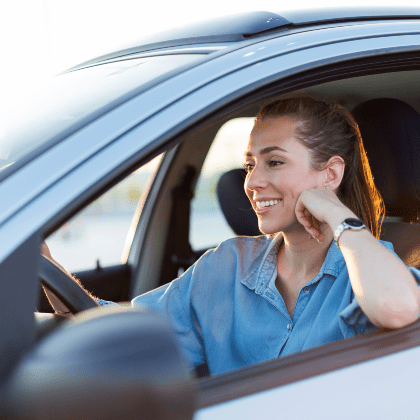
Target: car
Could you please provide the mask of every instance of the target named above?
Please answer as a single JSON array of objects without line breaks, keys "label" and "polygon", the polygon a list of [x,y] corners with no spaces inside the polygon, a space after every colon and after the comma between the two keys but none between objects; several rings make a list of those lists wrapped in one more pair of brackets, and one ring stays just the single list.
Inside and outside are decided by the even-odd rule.
[{"label": "car", "polygon": [[[88,217],[110,192],[128,179],[135,184],[142,167],[153,161],[156,169],[148,171],[149,182],[142,193],[128,186],[129,202],[134,204],[120,262],[104,263],[100,258],[91,269],[85,267],[75,274],[86,288],[104,300],[123,302],[173,280],[205,252],[230,235],[258,235],[254,214],[245,208],[240,161],[232,156],[246,144],[246,133],[261,105],[285,95],[303,93],[335,101],[354,113],[359,124],[376,183],[388,209],[381,237],[392,242],[397,253],[408,266],[420,266],[420,9],[382,8],[251,12],[187,26],[137,41],[57,75],[47,88],[14,112],[0,144],[0,277],[1,281],[0,418],[146,418],[242,419],[273,418],[412,419],[419,417],[416,383],[420,374],[420,322],[395,330],[381,330],[212,377],[205,366],[189,373],[167,320],[147,311],[101,306],[39,253],[44,240],[54,252],[54,231],[64,238],[80,236],[84,226],[93,223]],[[72,320],[51,311],[40,285],[51,290],[76,314]],[[114,247],[114,232],[97,239],[106,250]],[[211,210],[211,217],[197,216],[202,208]],[[108,200],[109,206],[122,198],[116,194]],[[89,253],[92,246],[85,246],[79,254]]]}]

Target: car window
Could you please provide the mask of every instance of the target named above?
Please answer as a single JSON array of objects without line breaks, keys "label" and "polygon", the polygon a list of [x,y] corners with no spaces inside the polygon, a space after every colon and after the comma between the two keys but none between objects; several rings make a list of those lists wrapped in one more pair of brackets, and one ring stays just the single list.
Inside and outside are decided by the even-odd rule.
[{"label": "car window", "polygon": [[243,157],[250,133],[254,122],[254,118],[239,118],[228,121],[220,128],[214,140],[203,165],[192,202],[191,208],[190,241],[193,250],[197,251],[216,246],[222,241],[236,235],[227,223],[218,202],[216,191],[217,184],[222,174],[232,169],[243,167],[244,161]]},{"label": "car window", "polygon": [[85,208],[62,226],[54,233],[46,241],[54,258],[68,270],[74,272],[91,269],[98,265],[102,267],[114,265],[120,263],[130,225],[142,194],[147,192],[147,188],[161,160],[163,155],[159,155],[123,180]]}]

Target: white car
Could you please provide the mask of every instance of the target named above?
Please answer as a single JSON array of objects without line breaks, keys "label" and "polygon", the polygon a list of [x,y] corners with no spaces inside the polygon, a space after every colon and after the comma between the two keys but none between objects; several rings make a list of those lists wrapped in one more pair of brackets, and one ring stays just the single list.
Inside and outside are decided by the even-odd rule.
[{"label": "white car", "polygon": [[[231,234],[258,235],[254,213],[244,210],[239,164],[231,157],[244,139],[234,133],[250,125],[261,104],[297,90],[338,102],[356,115],[376,182],[388,208],[382,238],[393,242],[395,250],[408,266],[420,266],[420,9],[357,9],[277,13],[252,12],[169,31],[75,67],[55,77],[49,88],[16,112],[0,142],[0,418],[17,419],[116,419],[280,419],[417,419],[420,415],[417,386],[420,376],[420,323],[394,331],[381,331],[329,344],[297,354],[209,378],[205,365],[194,374],[187,371],[167,321],[151,313],[124,309],[97,308],[97,303],[39,254],[42,242],[54,241],[52,234],[62,227],[61,238],[78,237],[101,202],[111,207],[119,197],[110,193],[124,182],[136,183],[143,167],[153,159],[156,167],[144,192],[131,188],[127,208],[136,203],[125,231],[122,263],[102,264],[76,272],[85,287],[101,298],[121,303],[172,280],[207,250]],[[71,321],[51,311],[39,283],[51,289],[76,315]],[[119,229],[97,238],[104,250],[114,248]],[[81,255],[89,253],[93,245],[77,248]],[[226,201],[225,182],[231,195]]]}]

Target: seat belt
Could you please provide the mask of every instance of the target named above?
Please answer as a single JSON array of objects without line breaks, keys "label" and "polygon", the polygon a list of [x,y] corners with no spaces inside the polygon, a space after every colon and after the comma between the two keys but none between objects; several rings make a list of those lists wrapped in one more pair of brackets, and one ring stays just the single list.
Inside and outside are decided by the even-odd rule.
[{"label": "seat belt", "polygon": [[190,221],[190,211],[191,201],[194,195],[193,186],[193,182],[197,171],[191,166],[187,165],[183,170],[180,183],[172,190],[172,197],[173,207],[171,225],[171,233],[174,238],[169,238],[172,246],[171,261],[177,268],[177,272],[180,269],[185,269],[192,265],[196,259],[189,241]]}]

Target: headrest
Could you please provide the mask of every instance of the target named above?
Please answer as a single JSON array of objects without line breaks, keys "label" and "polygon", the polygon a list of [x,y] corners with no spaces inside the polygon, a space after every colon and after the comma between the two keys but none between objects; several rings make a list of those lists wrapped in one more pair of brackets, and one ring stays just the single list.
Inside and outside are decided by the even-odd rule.
[{"label": "headrest", "polygon": [[253,236],[262,235],[258,228],[258,219],[244,190],[244,182],[246,174],[243,169],[234,169],[223,174],[219,180],[217,186],[217,194],[220,206],[229,225],[236,235]]},{"label": "headrest", "polygon": [[400,100],[384,98],[380,98],[367,101],[359,105],[353,110],[353,114],[359,126],[365,148],[371,168],[375,183],[384,199],[387,215],[402,217],[406,221],[415,219],[420,207],[420,115],[415,109]]}]

